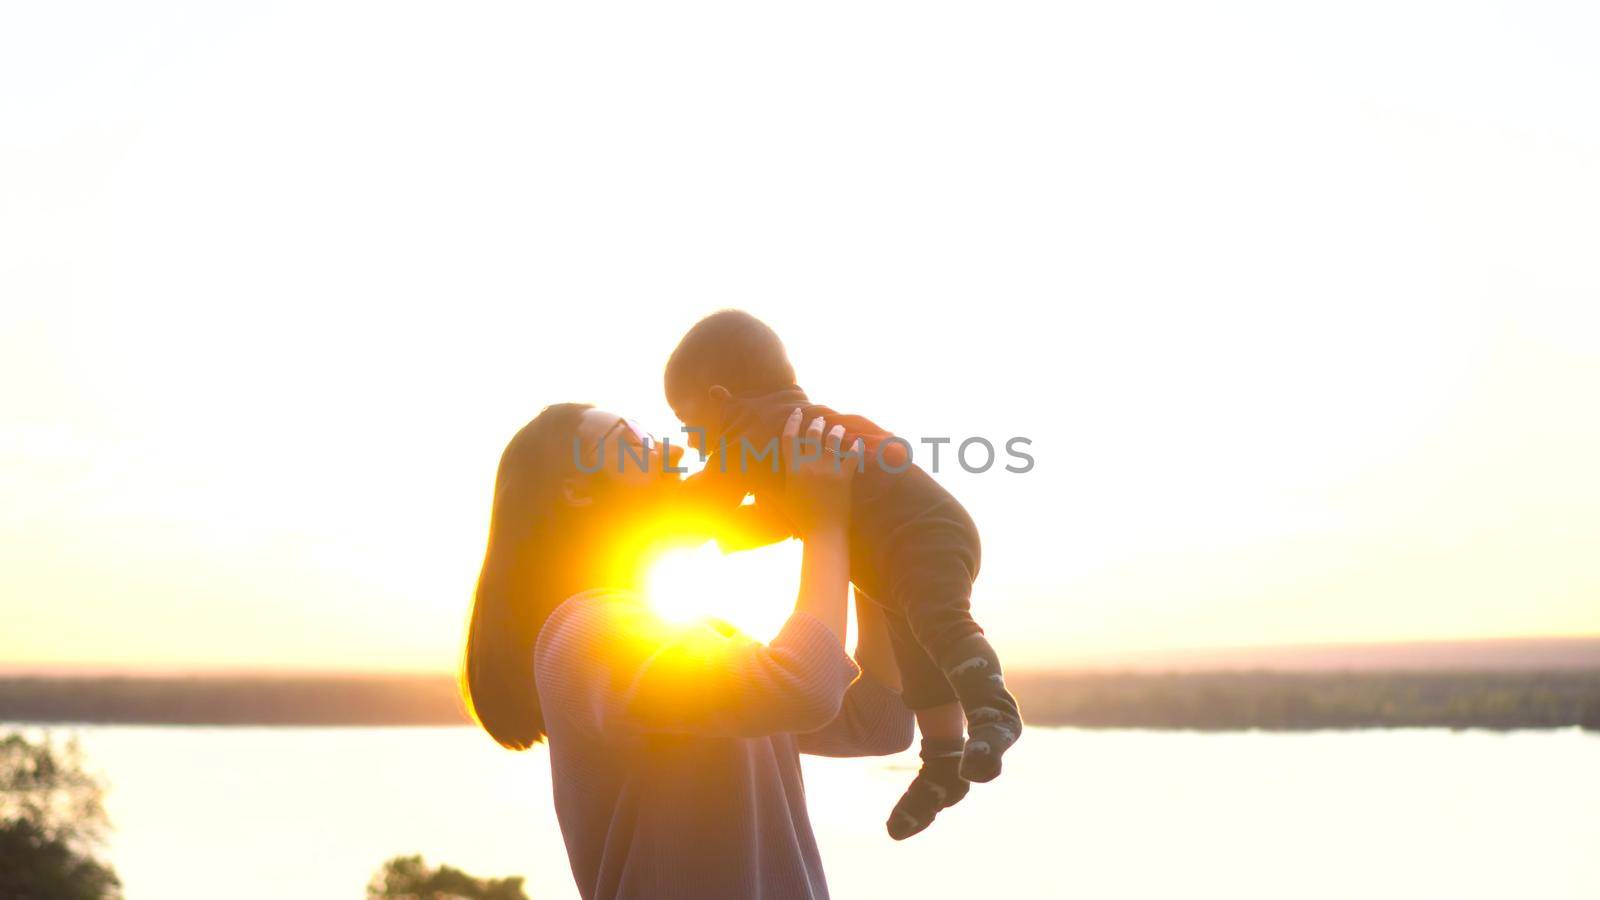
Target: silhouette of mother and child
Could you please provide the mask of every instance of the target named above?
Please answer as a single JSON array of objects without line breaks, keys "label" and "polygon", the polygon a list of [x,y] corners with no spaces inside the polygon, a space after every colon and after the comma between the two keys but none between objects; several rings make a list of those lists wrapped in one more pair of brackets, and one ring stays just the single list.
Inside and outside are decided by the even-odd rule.
[{"label": "silhouette of mother and child", "polygon": [[[980,556],[977,528],[957,500],[902,454],[902,442],[867,420],[814,404],[800,388],[778,335],[747,313],[727,309],[697,322],[670,356],[664,378],[668,402],[708,456],[703,470],[686,479],[675,474],[676,454],[622,415],[570,402],[547,407],[510,439],[498,466],[486,556],[477,586],[462,667],[463,693],[476,720],[502,745],[519,750],[547,741],[558,818],[579,892],[586,898],[824,898],[829,895],[802,788],[799,754],[866,756],[900,753],[921,730],[921,769],[888,817],[887,830],[896,841],[915,835],[977,783],[992,780],[1022,729],[1020,712],[968,603]],[[804,543],[795,608],[775,638],[764,645],[720,623],[671,624],[654,613],[640,590],[645,561],[665,540],[716,538],[725,551],[792,537]],[[849,587],[855,584],[857,641],[853,658],[845,648]],[[730,448],[766,447],[776,440],[778,452],[754,467]],[[598,465],[608,454],[653,462],[642,466]]]}]

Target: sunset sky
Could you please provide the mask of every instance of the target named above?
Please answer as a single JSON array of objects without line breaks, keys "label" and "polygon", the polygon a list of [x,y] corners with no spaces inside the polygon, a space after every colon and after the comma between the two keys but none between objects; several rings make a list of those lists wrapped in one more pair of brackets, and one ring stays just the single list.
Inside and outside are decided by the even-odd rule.
[{"label": "sunset sky", "polygon": [[[986,551],[974,607],[1009,662],[1030,667],[1170,647],[1600,633],[1600,69],[1593,4],[1349,3],[1298,13],[1278,4],[1011,4],[974,9],[954,4],[640,5],[305,3],[260,10],[163,4],[12,4],[0,12],[0,665],[52,667],[450,669],[483,550],[494,467],[506,439],[546,402],[589,400],[671,434],[660,369],[683,329],[718,307],[745,307],[778,328],[812,397],[873,418],[907,437],[1030,437],[1033,472],[962,474],[946,455],[939,475],[978,519]],[[780,611],[794,593],[793,553],[775,552],[750,602]]]}]

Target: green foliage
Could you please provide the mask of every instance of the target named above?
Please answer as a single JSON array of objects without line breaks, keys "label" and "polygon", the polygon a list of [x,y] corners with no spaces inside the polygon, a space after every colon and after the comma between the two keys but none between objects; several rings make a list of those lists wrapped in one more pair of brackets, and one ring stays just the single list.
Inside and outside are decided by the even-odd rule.
[{"label": "green foliage", "polygon": [[92,858],[77,851],[66,841],[51,837],[31,821],[18,819],[0,823],[0,896],[13,900],[107,900],[121,896],[119,880],[111,869]]},{"label": "green foliage", "polygon": [[120,897],[120,883],[113,871],[93,858],[93,849],[103,841],[109,823],[103,806],[104,784],[83,769],[81,748],[75,738],[58,748],[49,736],[36,743],[15,732],[0,740],[0,897],[45,900],[103,900]]},{"label": "green foliage", "polygon": [[367,888],[367,900],[529,900],[522,886],[524,878],[479,879],[444,864],[435,869],[426,865],[420,855],[396,857],[388,861],[373,877]]},{"label": "green foliage", "polygon": [[109,823],[103,806],[104,784],[84,770],[82,748],[74,737],[58,748],[48,734],[38,743],[31,742],[18,732],[0,739],[0,820],[30,822],[46,837],[83,848],[101,843]]}]

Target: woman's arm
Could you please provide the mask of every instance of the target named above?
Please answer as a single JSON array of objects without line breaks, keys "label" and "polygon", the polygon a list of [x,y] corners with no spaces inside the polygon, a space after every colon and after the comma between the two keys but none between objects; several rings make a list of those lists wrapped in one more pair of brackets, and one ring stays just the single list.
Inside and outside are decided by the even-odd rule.
[{"label": "woman's arm", "polygon": [[630,733],[670,733],[746,737],[820,729],[838,714],[847,688],[860,672],[827,627],[808,615],[794,614],[768,646],[738,634],[725,634],[705,624],[682,626],[663,621],[636,594],[583,594],[566,603],[544,626],[536,656],[541,699],[563,706],[562,717],[593,733],[619,736]]},{"label": "woman's arm", "polygon": [[855,659],[862,672],[846,693],[838,716],[820,730],[797,736],[800,752],[826,756],[877,756],[897,753],[909,747],[914,737],[914,716],[901,700],[899,671],[894,659],[883,610],[858,590],[855,597],[857,640]]},{"label": "woman's arm", "polygon": [[[812,616],[830,630],[843,648],[846,631],[847,597],[849,582],[848,520],[850,508],[849,490],[854,466],[839,464],[844,428],[836,425],[823,440],[824,419],[815,418],[807,429],[804,447],[798,439],[801,410],[796,408],[787,421],[783,433],[787,471],[781,504],[804,543],[799,595],[794,614]],[[855,452],[861,452],[859,440]]]}]

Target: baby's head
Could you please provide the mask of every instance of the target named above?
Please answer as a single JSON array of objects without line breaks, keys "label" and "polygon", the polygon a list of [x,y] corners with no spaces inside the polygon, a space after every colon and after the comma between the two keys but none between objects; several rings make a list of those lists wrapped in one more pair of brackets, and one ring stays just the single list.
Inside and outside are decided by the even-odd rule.
[{"label": "baby's head", "polygon": [[[713,313],[696,323],[681,340],[666,364],[664,380],[667,401],[684,425],[693,429],[705,429],[708,436],[716,434],[721,425],[722,404],[732,395],[779,390],[795,383],[795,373],[780,339],[769,326],[744,311],[728,309]],[[691,432],[690,443],[698,446],[699,436]]]}]

